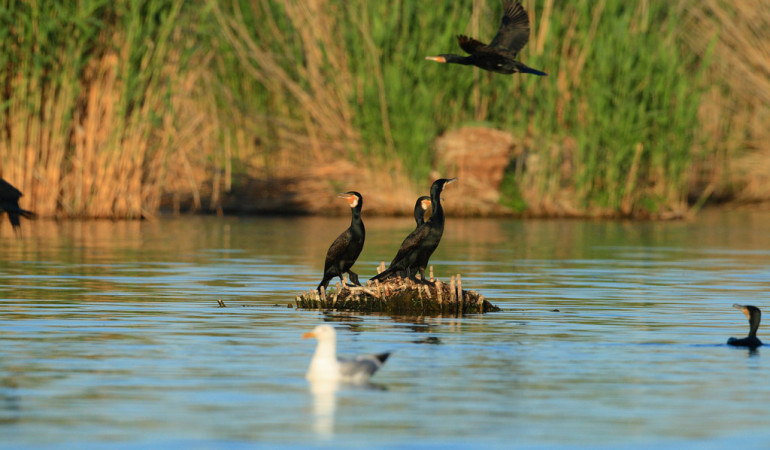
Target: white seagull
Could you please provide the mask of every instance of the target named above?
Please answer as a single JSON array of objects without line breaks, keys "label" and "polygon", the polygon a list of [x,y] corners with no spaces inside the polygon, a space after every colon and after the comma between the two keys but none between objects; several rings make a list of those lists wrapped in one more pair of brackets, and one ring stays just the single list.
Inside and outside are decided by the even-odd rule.
[{"label": "white seagull", "polygon": [[329,380],[359,383],[366,382],[386,361],[391,353],[385,353],[373,355],[360,356],[354,359],[344,359],[336,357],[336,334],[334,328],[328,325],[319,325],[311,332],[304,333],[302,337],[307,338],[315,337],[318,341],[318,345],[311,361],[309,369],[306,375],[307,379],[312,381],[319,380]]}]

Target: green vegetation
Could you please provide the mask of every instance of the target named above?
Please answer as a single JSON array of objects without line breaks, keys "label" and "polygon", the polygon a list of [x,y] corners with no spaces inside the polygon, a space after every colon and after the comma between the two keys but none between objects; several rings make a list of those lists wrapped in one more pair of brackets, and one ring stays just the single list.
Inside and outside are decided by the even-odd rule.
[{"label": "green vegetation", "polygon": [[[424,56],[459,51],[454,34],[468,33],[488,42],[496,32],[502,7],[496,2],[375,2],[356,0],[303,3],[287,1],[240,2],[241,9],[253,8],[250,15],[220,12],[220,20],[231,28],[232,34],[269,53],[242,52],[263,88],[256,112],[269,117],[272,108],[287,111],[296,124],[312,122],[305,130],[308,136],[324,136],[329,142],[344,137],[353,155],[382,161],[395,155],[415,179],[425,179],[431,167],[431,142],[445,130],[473,121],[485,121],[525,140],[538,160],[536,171],[516,180],[523,199],[548,199],[566,186],[575,191],[570,198],[580,210],[632,214],[636,207],[681,209],[693,140],[702,85],[698,79],[704,65],[677,41],[675,8],[664,2],[633,4],[620,0],[571,2],[552,9],[550,3],[527,4],[534,19],[532,37],[522,56],[528,65],[550,72],[550,77],[502,76],[465,67],[441,65],[424,61]],[[576,151],[568,154],[559,145],[566,139],[577,139]]]},{"label": "green vegetation", "polygon": [[424,56],[460,52],[454,35],[464,33],[489,42],[496,30],[502,8],[497,0],[426,2],[347,0],[237,0],[233,2],[164,0],[92,0],[31,3],[5,0],[0,11],[3,47],[0,57],[0,126],[0,174],[21,188],[39,214],[100,217],[137,217],[157,211],[162,194],[193,190],[198,205],[200,184],[212,184],[212,197],[229,188],[234,170],[245,172],[254,168],[266,176],[347,158],[386,173],[404,172],[424,185],[432,164],[431,143],[444,131],[479,121],[514,133],[525,152],[515,171],[505,175],[502,200],[517,210],[541,214],[564,213],[556,203],[588,215],[675,215],[687,209],[686,197],[694,163],[725,149],[701,144],[710,137],[698,132],[705,93],[713,84],[708,45],[696,46],[682,37],[698,12],[712,2],[628,2],[623,0],[523,1],[532,21],[532,35],[520,58],[529,66],[549,72],[549,77],[497,75],[473,68],[425,62]]}]

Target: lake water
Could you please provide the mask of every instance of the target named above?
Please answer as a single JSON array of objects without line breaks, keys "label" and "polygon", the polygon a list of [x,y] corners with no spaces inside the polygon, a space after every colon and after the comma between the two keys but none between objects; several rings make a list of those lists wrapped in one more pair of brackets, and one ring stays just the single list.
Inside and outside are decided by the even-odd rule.
[{"label": "lake water", "polygon": [[[724,345],[729,336],[745,337],[749,323],[732,303],[753,304],[770,312],[770,212],[706,212],[689,222],[528,221],[448,219],[443,242],[432,259],[438,278],[462,273],[463,287],[478,290],[504,311],[463,317],[397,317],[288,309],[295,295],[318,284],[327,246],[348,224],[349,218],[236,218],[186,217],[145,222],[24,222],[22,239],[14,239],[7,221],[0,226],[0,447],[99,447],[107,445],[200,448],[264,445],[375,446],[619,446],[680,445],[764,447],[770,443],[770,347],[753,352]],[[303,378],[316,344],[300,336],[325,321],[336,327],[340,354],[394,352],[369,386],[312,386]],[[380,259],[389,261],[412,224],[408,218],[366,218],[367,244],[356,266],[361,278],[372,276]],[[229,307],[216,307],[221,298]]]}]

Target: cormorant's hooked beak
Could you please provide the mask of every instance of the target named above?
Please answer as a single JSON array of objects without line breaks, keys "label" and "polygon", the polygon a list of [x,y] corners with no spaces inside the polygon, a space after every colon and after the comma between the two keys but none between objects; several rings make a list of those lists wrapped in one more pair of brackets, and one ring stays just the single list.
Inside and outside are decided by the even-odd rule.
[{"label": "cormorant's hooked beak", "polygon": [[446,182],[446,184],[450,184],[458,180],[458,179],[459,178],[455,177],[450,179]]},{"label": "cormorant's hooked beak", "polygon": [[446,63],[446,58],[442,56],[428,56],[424,58],[427,60],[435,61],[441,63]]}]

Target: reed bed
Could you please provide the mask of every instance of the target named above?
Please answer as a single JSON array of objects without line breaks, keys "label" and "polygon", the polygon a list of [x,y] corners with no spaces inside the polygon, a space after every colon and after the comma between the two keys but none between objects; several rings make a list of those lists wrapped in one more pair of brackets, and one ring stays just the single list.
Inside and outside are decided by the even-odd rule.
[{"label": "reed bed", "polygon": [[[343,160],[399,186],[424,185],[436,167],[431,147],[438,134],[475,122],[512,132],[518,144],[503,183],[502,202],[522,214],[678,217],[709,199],[735,195],[734,162],[747,154],[766,163],[770,81],[767,27],[770,15],[760,0],[729,3],[716,0],[667,2],[608,0],[524,0],[533,30],[521,57],[529,66],[549,72],[549,77],[503,76],[467,67],[435,64],[424,60],[427,55],[460,51],[454,35],[464,33],[488,42],[496,31],[501,11],[499,0],[428,2],[345,0],[236,0],[231,2],[166,0],[84,0],[79,3],[3,1],[0,25],[5,32],[0,60],[0,175],[24,191],[24,205],[44,216],[91,217],[144,217],[157,212],[163,196],[191,197],[195,208],[218,208],[235,180],[252,177],[282,177],[310,167],[325,167]],[[762,175],[753,161],[744,167]]]},{"label": "reed bed", "polygon": [[[181,124],[173,105],[189,93],[178,89],[199,75],[186,67],[194,52],[186,50],[179,23],[184,21],[181,0],[129,1],[106,2],[95,0],[78,2],[6,2],[0,25],[6,32],[1,58],[3,107],[0,113],[4,131],[0,137],[0,173],[23,190],[25,204],[43,216],[135,218],[151,215],[158,209],[169,158],[196,149],[179,141],[190,123]],[[207,141],[199,135],[196,143]]]},{"label": "reed bed", "polygon": [[770,199],[770,129],[767,125],[770,121],[770,30],[770,10],[762,0],[749,0],[738,2],[726,2],[717,0],[689,1],[682,10],[681,37],[691,50],[702,58],[710,58],[713,62],[707,74],[709,87],[700,105],[694,157],[693,191],[698,195],[694,200],[697,206],[712,198],[717,201],[735,198],[742,201],[759,201]]}]

